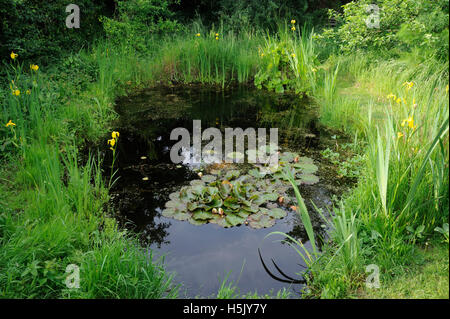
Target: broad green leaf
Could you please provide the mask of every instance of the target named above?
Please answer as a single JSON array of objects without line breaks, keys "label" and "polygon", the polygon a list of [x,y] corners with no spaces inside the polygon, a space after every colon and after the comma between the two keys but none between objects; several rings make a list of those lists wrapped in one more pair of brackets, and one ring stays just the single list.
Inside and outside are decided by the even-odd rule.
[{"label": "broad green leaf", "polygon": [[315,176],[317,175],[309,174],[300,174],[299,177],[302,185],[303,184],[310,185],[315,184],[319,182],[319,177]]},{"label": "broad green leaf", "polygon": [[230,225],[235,226],[244,223],[245,220],[246,219],[236,214],[230,214],[225,217],[225,218]]},{"label": "broad green leaf", "polygon": [[173,218],[179,220],[186,220],[190,218],[190,216],[189,214],[173,208],[167,208],[162,211],[162,216],[169,218]]},{"label": "broad green leaf", "polygon": [[192,218],[196,219],[197,220],[208,220],[214,217],[212,213],[201,210],[197,210],[192,213]]},{"label": "broad green leaf", "polygon": [[279,208],[271,208],[273,209],[268,209],[268,211],[267,213],[270,217],[278,219],[286,217],[287,213],[283,209]]}]

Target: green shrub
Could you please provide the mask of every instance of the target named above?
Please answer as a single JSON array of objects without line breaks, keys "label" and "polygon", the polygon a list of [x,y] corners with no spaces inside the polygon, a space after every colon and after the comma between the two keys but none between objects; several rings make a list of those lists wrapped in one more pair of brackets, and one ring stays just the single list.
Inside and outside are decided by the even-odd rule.
[{"label": "green shrub", "polygon": [[329,11],[330,17],[337,20],[338,28],[325,30],[321,38],[328,42],[337,43],[344,52],[349,52],[360,50],[374,49],[378,51],[390,51],[399,54],[405,51],[416,50],[421,50],[422,54],[426,56],[435,55],[441,58],[448,58],[448,34],[449,2],[444,0],[381,0],[377,2],[379,9],[379,27],[369,28],[366,22],[371,14],[368,10],[368,5],[372,4],[372,0],[363,0],[359,1],[353,1],[343,6],[343,12]]},{"label": "green shrub", "polygon": [[65,21],[69,13],[65,12],[66,6],[71,2],[60,0],[56,0],[48,2],[33,0],[16,1],[12,0],[0,0],[0,49],[0,59],[9,59],[9,52],[14,51],[23,59],[40,59],[34,62],[50,61],[65,51],[77,51],[83,46],[87,45],[91,39],[102,30],[98,18],[100,14],[106,14],[108,0],[96,1],[80,0],[76,2],[80,9],[80,28],[67,29]]},{"label": "green shrub", "polygon": [[172,32],[179,29],[180,25],[173,19],[174,15],[169,8],[169,4],[173,1],[169,0],[132,0],[128,1],[116,0],[117,6],[117,14],[114,18],[102,17],[101,20],[107,36],[116,43],[126,42],[127,47],[143,51],[146,47],[146,43],[152,35],[163,33]]}]

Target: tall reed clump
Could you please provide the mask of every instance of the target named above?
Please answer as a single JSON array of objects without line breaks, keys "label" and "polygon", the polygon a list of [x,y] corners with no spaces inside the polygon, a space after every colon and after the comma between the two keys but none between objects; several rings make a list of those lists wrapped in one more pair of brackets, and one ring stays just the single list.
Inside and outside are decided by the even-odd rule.
[{"label": "tall reed clump", "polygon": [[[378,199],[370,203],[373,212],[378,207],[382,208],[379,215],[388,221],[391,228],[401,233],[407,225],[416,228],[424,224],[424,231],[429,233],[448,216],[448,154],[448,91],[446,87],[448,80],[448,73],[431,62],[408,71],[399,63],[384,65],[375,69],[378,90],[383,88],[386,116],[371,124],[367,131],[369,142],[369,156],[372,168],[370,180],[377,186]],[[375,134],[373,129],[378,126],[385,127],[383,135]],[[435,69],[436,73],[430,77],[430,69]],[[398,69],[403,67],[404,71],[399,74]],[[385,78],[391,86],[382,82]],[[372,213],[368,219],[377,214]],[[380,73],[382,67],[384,76]]]},{"label": "tall reed clump", "polygon": [[[8,298],[55,298],[70,297],[155,298],[176,296],[177,288],[171,285],[171,278],[162,267],[160,261],[154,259],[150,253],[142,249],[136,239],[118,230],[115,219],[108,218],[104,209],[108,196],[100,168],[101,158],[88,155],[86,164],[80,164],[78,148],[81,144],[79,130],[71,124],[82,119],[92,119],[91,125],[95,124],[89,106],[80,103],[85,99],[76,99],[67,105],[62,104],[57,87],[60,83],[52,81],[35,65],[31,65],[29,70],[18,62],[19,57],[15,56],[7,68],[10,87],[4,93],[6,97],[0,117],[2,127],[0,138],[2,150],[2,160],[11,160],[1,172],[0,185],[1,192],[0,203],[0,296]],[[67,276],[66,267],[72,263],[80,267],[80,288],[69,289],[64,282]],[[111,92],[106,86],[110,84],[105,80],[102,91],[106,97]],[[98,122],[97,131],[105,130]],[[67,118],[67,114],[76,115],[71,119]]]},{"label": "tall reed clump", "polygon": [[212,29],[208,31],[203,28],[197,28],[195,32],[157,40],[159,44],[153,53],[155,61],[155,79],[163,81],[181,82],[183,83],[196,82],[221,85],[223,87],[228,83],[234,81],[241,83],[250,81],[257,64],[257,47],[261,41],[261,37],[248,32],[243,32],[238,35],[230,32],[225,34],[221,29]]},{"label": "tall reed clump", "polygon": [[[344,245],[340,251],[338,245],[325,260],[332,264],[331,268],[344,270],[343,275],[333,279],[326,271],[322,271],[315,281],[315,288],[328,296],[334,297],[346,294],[348,289],[358,287],[360,281],[349,280],[350,273],[364,273],[364,265],[375,264],[379,267],[382,276],[394,273],[412,257],[416,241],[433,236],[435,228],[448,222],[449,193],[448,138],[449,121],[448,80],[448,65],[429,60],[419,65],[412,65],[402,61],[387,61],[372,65],[368,64],[353,70],[344,65],[346,72],[358,72],[350,75],[359,87],[352,89],[356,97],[346,96],[347,103],[334,103],[334,113],[345,113],[349,109],[356,113],[360,123],[349,122],[347,128],[364,137],[367,142],[366,149],[360,150],[366,154],[366,166],[356,188],[344,197],[335,216],[345,215],[349,225],[356,224],[358,243],[361,249],[351,248],[352,244]],[[345,238],[346,228],[339,227],[340,219],[333,218],[334,229],[330,235],[334,238]],[[359,99],[363,90],[366,94],[364,99]]]}]

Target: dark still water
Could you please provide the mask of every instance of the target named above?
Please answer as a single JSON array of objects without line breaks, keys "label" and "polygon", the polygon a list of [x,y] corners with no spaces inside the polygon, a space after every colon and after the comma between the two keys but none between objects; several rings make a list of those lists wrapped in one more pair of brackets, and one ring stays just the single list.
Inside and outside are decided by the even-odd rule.
[{"label": "dark still water", "polygon": [[259,247],[266,264],[274,274],[280,275],[271,262],[272,258],[286,275],[300,279],[304,266],[300,257],[290,245],[277,241],[284,237],[278,235],[263,239],[270,233],[276,231],[285,232],[309,246],[305,230],[296,213],[290,209],[285,218],[277,220],[273,227],[257,229],[244,225],[226,228],[210,223],[198,226],[160,215],[170,194],[198,177],[199,169],[205,172],[211,167],[173,164],[169,156],[171,146],[177,141],[170,141],[170,132],[178,126],[192,130],[192,120],[201,120],[202,129],[214,126],[222,131],[225,127],[237,128],[279,127],[279,143],[282,150],[293,150],[304,156],[312,157],[318,167],[319,184],[311,185],[301,185],[300,190],[308,206],[316,233],[323,236],[322,223],[309,204],[312,200],[320,208],[328,207],[333,193],[327,185],[327,173],[320,165],[319,150],[321,143],[321,133],[317,126],[317,116],[315,110],[306,100],[293,95],[280,95],[246,87],[236,87],[224,90],[194,86],[170,87],[147,89],[135,95],[118,99],[115,106],[120,118],[115,129],[121,133],[119,142],[117,166],[119,179],[112,190],[112,202],[117,218],[122,225],[139,233],[143,245],[150,245],[157,256],[164,256],[167,270],[175,273],[174,282],[183,284],[180,297],[210,297],[217,293],[223,279],[229,274],[228,282],[232,281],[238,285],[241,294],[255,292],[259,294],[274,293],[283,288],[289,289],[294,294],[302,288],[300,284],[283,283],[271,278],[262,265],[258,253]]}]

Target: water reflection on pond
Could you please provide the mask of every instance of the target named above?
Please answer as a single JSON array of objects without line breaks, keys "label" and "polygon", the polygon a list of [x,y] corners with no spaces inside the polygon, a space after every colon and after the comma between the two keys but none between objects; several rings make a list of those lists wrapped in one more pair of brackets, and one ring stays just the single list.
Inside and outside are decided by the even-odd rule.
[{"label": "water reflection on pond", "polygon": [[[231,271],[229,279],[238,283],[241,293],[257,291],[261,295],[284,287],[298,290],[301,286],[292,287],[288,284],[275,281],[265,272],[258,255],[259,246],[267,262],[272,257],[285,273],[296,278],[303,269],[300,265],[302,261],[295,251],[287,245],[272,241],[282,237],[263,238],[272,231],[282,231],[307,243],[306,233],[296,214],[292,212],[269,228],[253,229],[244,225],[227,229],[214,224],[195,226],[186,221],[180,221],[163,217],[161,213],[171,193],[199,176],[190,166],[173,164],[169,156],[170,148],[176,142],[169,139],[172,128],[184,127],[192,131],[192,119],[202,120],[202,128],[216,127],[222,130],[226,127],[236,128],[279,127],[279,145],[284,149],[294,150],[312,157],[320,144],[320,131],[317,127],[317,118],[315,110],[307,101],[292,95],[279,95],[246,87],[235,87],[221,92],[212,88],[184,87],[165,87],[148,89],[129,97],[120,98],[115,105],[120,118],[116,128],[121,132],[117,165],[119,179],[112,190],[112,201],[117,217],[123,225],[140,233],[142,242],[154,249],[156,255],[166,255],[165,262],[167,270],[176,272],[175,282],[184,283],[182,291],[186,290],[186,297],[209,296],[217,292],[222,279]],[[300,187],[311,212],[310,199],[319,207],[325,207],[330,204],[331,191],[326,187],[326,178],[321,178],[321,170],[319,165],[319,184]],[[318,216],[312,213],[313,225],[318,234],[323,231]]]}]

